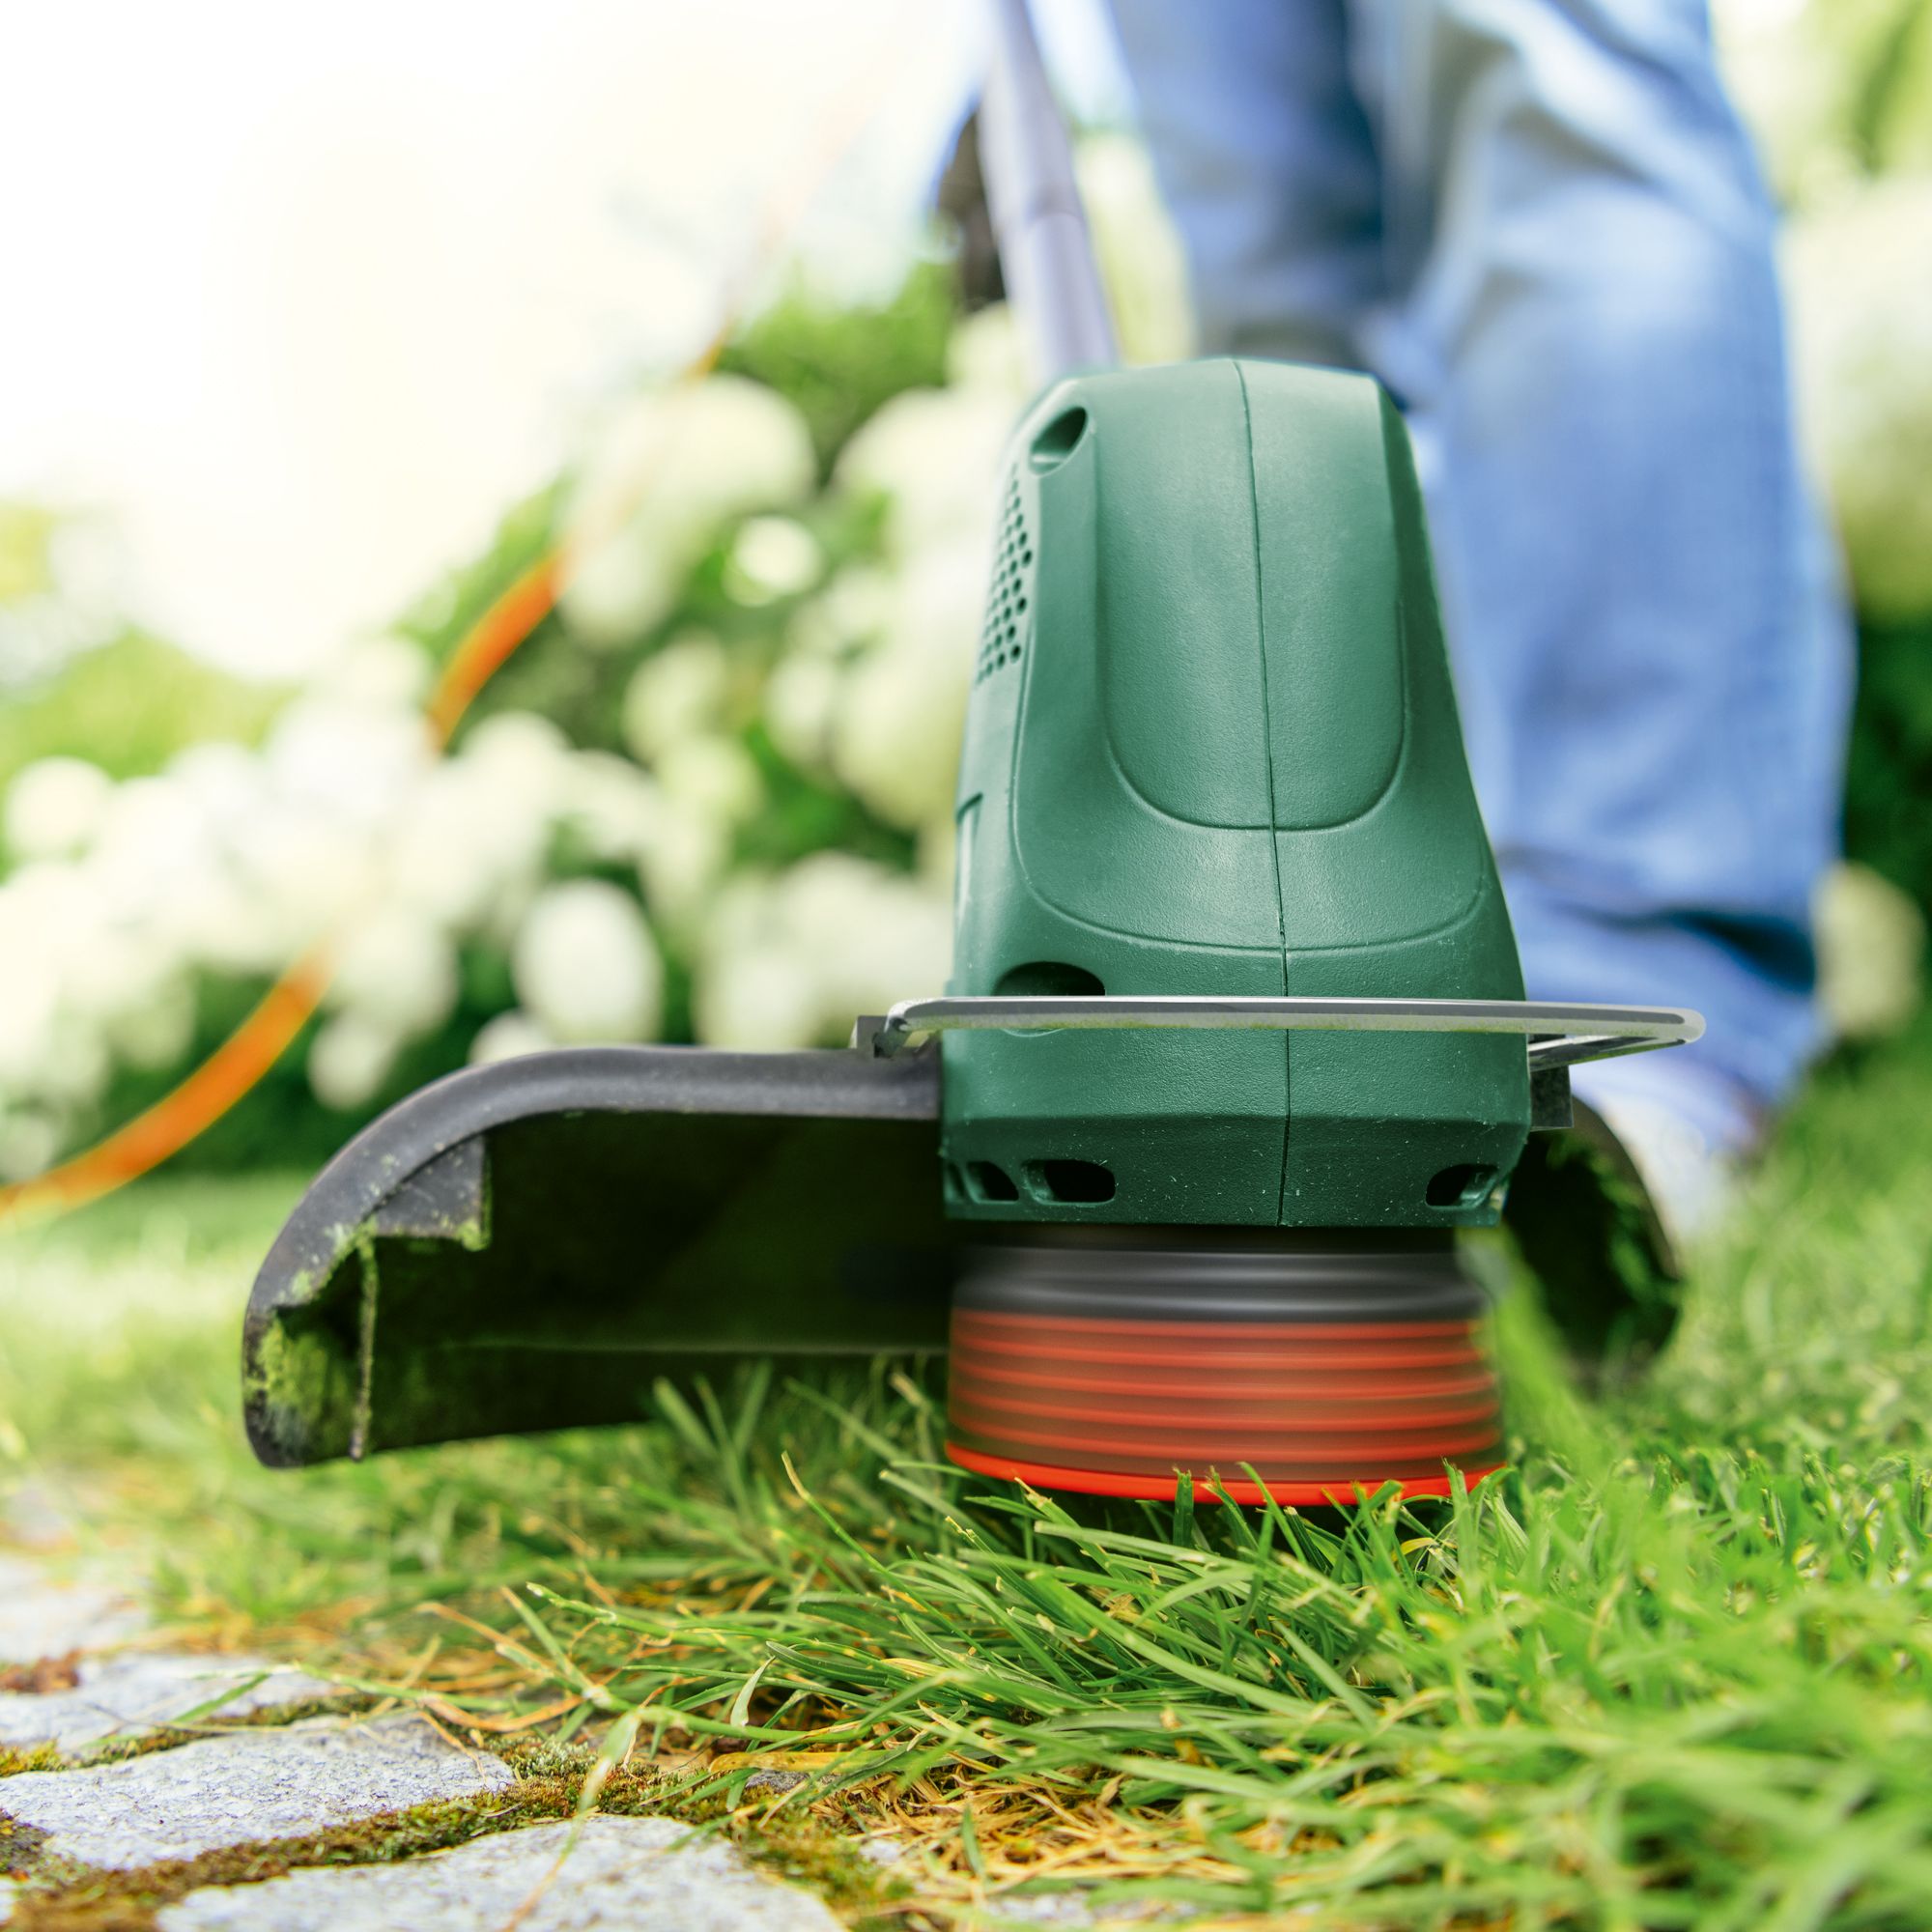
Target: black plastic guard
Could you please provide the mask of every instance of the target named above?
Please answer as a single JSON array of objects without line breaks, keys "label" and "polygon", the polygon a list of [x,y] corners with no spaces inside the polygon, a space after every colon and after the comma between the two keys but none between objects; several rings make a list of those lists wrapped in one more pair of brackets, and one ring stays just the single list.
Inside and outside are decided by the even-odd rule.
[{"label": "black plastic guard", "polygon": [[730,1354],[862,1354],[944,1349],[954,1236],[941,1210],[936,1054],[875,1062],[851,1051],[754,1054],[670,1047],[610,1047],[555,1051],[456,1073],[408,1097],[349,1144],[320,1175],[280,1233],[254,1284],[243,1333],[244,1411],[250,1442],[263,1463],[286,1466],[441,1440],[635,1418],[653,1378]]}]

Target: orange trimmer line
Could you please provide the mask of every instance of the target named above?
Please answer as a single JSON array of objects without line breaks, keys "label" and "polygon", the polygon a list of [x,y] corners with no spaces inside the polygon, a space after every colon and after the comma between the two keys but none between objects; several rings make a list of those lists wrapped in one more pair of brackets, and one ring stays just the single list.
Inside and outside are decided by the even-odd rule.
[{"label": "orange trimmer line", "polygon": [[557,554],[548,551],[499,593],[459,643],[437,681],[425,707],[425,719],[433,744],[440,750],[446,746],[461,719],[492,676],[554,608],[558,585]]}]

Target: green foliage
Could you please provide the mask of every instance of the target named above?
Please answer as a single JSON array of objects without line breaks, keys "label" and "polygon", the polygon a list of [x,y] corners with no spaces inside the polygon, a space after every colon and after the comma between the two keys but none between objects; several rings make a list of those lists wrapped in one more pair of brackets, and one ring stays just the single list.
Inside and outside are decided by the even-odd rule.
[{"label": "green foliage", "polygon": [[159,771],[175,753],[192,744],[215,740],[257,741],[285,695],[279,687],[243,681],[189,657],[170,644],[139,632],[128,632],[102,645],[75,655],[43,685],[0,702],[0,792],[22,767],[42,757],[59,754],[87,758],[118,779]]},{"label": "green foliage", "polygon": [[[742,661],[744,695],[754,702],[764,675],[782,649],[784,625],[801,599],[789,598],[750,608],[736,601],[724,589],[726,566],[736,527],[720,532],[719,541],[693,566],[678,603],[661,623],[615,648],[588,646],[555,618],[547,619],[497,675],[476,701],[472,721],[506,711],[531,712],[553,721],[579,748],[620,751],[623,695],[639,663],[679,631],[696,629],[715,636]],[[876,556],[879,545],[880,508],[828,497],[804,507],[797,516],[824,551],[828,578],[854,561]],[[471,573],[476,582],[501,588],[535,555],[514,562],[525,546],[520,534],[498,537],[498,548]],[[440,652],[481,609],[471,590],[456,600],[466,616],[431,634],[431,646]]]},{"label": "green foliage", "polygon": [[[1925,1331],[1932,1022],[1888,1053],[1829,1067],[1788,1123],[1743,1217],[1697,1269],[1685,1329],[1651,1384],[1592,1406],[1569,1393],[1535,1312],[1518,1295],[1502,1313],[1517,1466],[1468,1498],[1351,1514],[1066,1502],[997,1487],[948,1468],[931,1384],[878,1369],[659,1390],[636,1428],[459,1446],[288,1476],[251,1468],[235,1435],[233,1367],[223,1335],[288,1187],[174,1182],[0,1242],[0,1435],[22,1460],[90,1458],[106,1500],[148,1537],[164,1609],[302,1625],[362,1687],[421,1667],[424,1596],[449,1597],[501,1629],[491,1689],[460,1694],[478,1718],[579,1697],[565,1732],[640,1713],[637,1769],[662,1745],[699,1748],[656,1802],[767,1804],[744,1783],[761,1753],[801,1747],[826,1753],[786,1802],[862,1829],[932,1827],[933,1884],[953,1900],[1022,1879],[1043,1846],[1063,1847],[1068,1871],[1193,1911],[1311,1913],[1311,1922],[1403,1927],[1916,1927],[1932,1886],[1932,1348]],[[1076,1866],[1070,1814],[1109,1819],[1107,1848]]]},{"label": "green foliage", "polygon": [[1850,76],[1848,130],[1854,154],[1868,173],[1923,165],[1932,160],[1932,9],[1921,0],[1831,0],[1811,8],[1820,35],[1837,49]]},{"label": "green foliage", "polygon": [[906,388],[942,384],[946,377],[946,352],[956,309],[952,265],[935,261],[919,264],[890,299],[877,307],[855,309],[833,304],[798,284],[751,320],[722,357],[721,367],[764,382],[793,402],[807,418],[821,465],[827,472],[851,435],[886,401]]},{"label": "green foliage", "polygon": [[834,849],[900,868],[910,868],[916,852],[912,835],[878,821],[852,796],[797,770],[773,746],[761,723],[750,724],[744,736],[766,786],[767,806],[737,836],[735,857],[746,864],[778,869],[818,850]]},{"label": "green foliage", "polygon": [[553,543],[561,484],[552,484],[511,508],[498,524],[490,544],[478,557],[449,572],[400,617],[396,629],[424,647],[440,665],[494,601],[540,558]]},{"label": "green foliage", "polygon": [[51,542],[62,521],[58,513],[42,505],[0,498],[0,605],[26,599],[55,589],[49,556]]},{"label": "green foliage", "polygon": [[1865,626],[1861,639],[1860,682],[1847,771],[1845,833],[1848,855],[1873,867],[1932,909],[1932,618],[1916,625]]}]

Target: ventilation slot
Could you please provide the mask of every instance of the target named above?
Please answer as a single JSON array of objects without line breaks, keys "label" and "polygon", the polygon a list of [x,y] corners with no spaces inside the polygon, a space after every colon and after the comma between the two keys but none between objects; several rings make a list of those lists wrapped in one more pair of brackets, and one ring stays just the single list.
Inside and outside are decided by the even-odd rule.
[{"label": "ventilation slot", "polygon": [[1042,1160],[1029,1168],[1029,1178],[1037,1192],[1057,1205],[1090,1205],[1112,1201],[1116,1193],[1116,1180],[1112,1172],[1101,1164],[1086,1160],[1066,1158]]},{"label": "ventilation slot", "polygon": [[1441,1170],[1431,1179],[1426,1190],[1426,1204],[1433,1208],[1468,1209],[1482,1207],[1496,1181],[1496,1171],[1491,1166],[1458,1165]]},{"label": "ventilation slot", "polygon": [[1034,551],[1023,509],[1017,471],[1009,474],[997,536],[993,571],[975,674],[975,684],[1018,662],[1031,628],[1029,617],[1034,578]]},{"label": "ventilation slot", "polygon": [[1084,968],[1063,961],[1032,961],[1010,967],[999,977],[994,991],[1000,997],[1069,996],[1103,997],[1106,990],[1099,977]]},{"label": "ventilation slot", "polygon": [[973,1198],[982,1203],[1002,1203],[1018,1201],[1019,1191],[1013,1179],[1003,1168],[989,1161],[969,1162],[967,1170]]}]

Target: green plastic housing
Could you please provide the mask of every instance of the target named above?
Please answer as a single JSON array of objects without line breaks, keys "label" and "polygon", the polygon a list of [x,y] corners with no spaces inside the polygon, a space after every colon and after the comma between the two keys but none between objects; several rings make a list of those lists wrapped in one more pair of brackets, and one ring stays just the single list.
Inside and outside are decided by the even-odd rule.
[{"label": "green plastic housing", "polygon": [[[1290,365],[1221,360],[1080,377],[1053,386],[1018,427],[1004,485],[1004,519],[961,762],[953,992],[1522,998],[1515,941],[1466,769],[1408,440],[1399,415],[1372,379]],[[1530,1122],[1527,1061],[1520,1037],[1456,1035],[1067,1030],[948,1035],[943,1041],[945,1181],[949,1213],[986,1220],[1308,1227],[1437,1227],[1491,1223]]]}]

